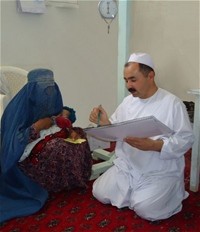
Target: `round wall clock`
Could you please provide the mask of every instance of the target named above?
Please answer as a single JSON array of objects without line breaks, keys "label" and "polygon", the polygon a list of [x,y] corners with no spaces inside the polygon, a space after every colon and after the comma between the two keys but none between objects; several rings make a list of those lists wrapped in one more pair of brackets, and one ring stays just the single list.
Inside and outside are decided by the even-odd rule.
[{"label": "round wall clock", "polygon": [[101,0],[98,5],[99,12],[102,18],[107,19],[114,19],[116,16],[118,12],[118,8],[117,1],[115,0]]}]

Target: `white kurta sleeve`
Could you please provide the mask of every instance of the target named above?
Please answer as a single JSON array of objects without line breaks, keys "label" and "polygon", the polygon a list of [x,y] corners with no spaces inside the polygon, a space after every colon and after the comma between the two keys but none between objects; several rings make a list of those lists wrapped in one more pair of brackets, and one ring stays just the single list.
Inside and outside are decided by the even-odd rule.
[{"label": "white kurta sleeve", "polygon": [[175,158],[175,159],[180,157],[183,155],[191,148],[194,141],[194,137],[191,124],[189,120],[189,117],[184,105],[182,102],[176,102],[173,107],[173,111],[171,120],[173,120],[170,125],[173,125],[173,129],[174,133],[169,137],[163,137],[164,144],[160,153],[160,158],[163,159],[171,159]]}]

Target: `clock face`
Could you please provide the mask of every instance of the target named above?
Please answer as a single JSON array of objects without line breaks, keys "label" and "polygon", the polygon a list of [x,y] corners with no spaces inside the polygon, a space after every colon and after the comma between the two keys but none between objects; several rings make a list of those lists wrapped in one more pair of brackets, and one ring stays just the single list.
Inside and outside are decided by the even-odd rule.
[{"label": "clock face", "polygon": [[101,0],[99,3],[98,7],[102,18],[107,19],[114,19],[116,16],[118,12],[118,6],[116,0]]}]

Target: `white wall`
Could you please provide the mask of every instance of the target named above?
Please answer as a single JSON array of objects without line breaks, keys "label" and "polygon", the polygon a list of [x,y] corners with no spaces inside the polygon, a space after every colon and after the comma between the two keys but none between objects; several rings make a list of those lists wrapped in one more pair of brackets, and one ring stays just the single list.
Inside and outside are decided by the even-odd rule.
[{"label": "white wall", "polygon": [[[89,124],[88,116],[94,105],[102,104],[107,110],[110,115],[117,105],[117,78],[118,34],[118,17],[112,22],[111,26],[110,35],[107,34],[107,27],[104,21],[100,18],[97,7],[98,0],[84,1],[86,0],[79,0],[79,9],[48,7],[46,13],[41,15],[23,14],[16,11],[16,1],[10,1],[1,1],[1,65],[13,65],[30,70],[34,68],[43,67],[51,68],[54,72],[56,81],[59,85],[62,93],[65,104],[75,108],[77,112],[78,119],[76,124],[84,127]],[[184,100],[195,100],[187,94],[187,90],[191,88],[200,88],[199,73],[199,1],[144,1],[131,1],[131,8],[130,23],[131,27],[130,48],[130,54],[134,51],[145,51],[151,54],[156,64],[157,82],[160,86],[174,93]]]},{"label": "white wall", "polygon": [[156,67],[157,77],[157,83],[162,87],[170,91],[179,97],[184,100],[194,100],[193,97],[187,94],[187,90],[191,88],[200,88],[200,78],[199,67],[200,63],[199,58],[199,10],[199,1],[151,1],[134,1],[132,5],[132,22],[131,49],[134,51],[145,51],[151,54],[154,60]]},{"label": "white wall", "polygon": [[1,65],[12,65],[24,68],[30,70],[34,68],[43,67],[51,68],[54,71],[55,79],[61,90],[65,104],[74,108],[77,113],[77,120],[76,124],[84,127],[88,126],[89,122],[88,118],[91,110],[96,105],[101,104],[107,109],[109,114],[115,109],[117,102],[117,84],[116,80],[117,74],[117,28],[118,24],[116,20],[112,22],[109,36],[107,33],[107,26],[98,13],[98,1],[79,1],[79,8],[59,8],[51,6],[47,8],[47,13],[39,15],[23,13],[18,13],[16,9],[16,1],[1,1]]}]

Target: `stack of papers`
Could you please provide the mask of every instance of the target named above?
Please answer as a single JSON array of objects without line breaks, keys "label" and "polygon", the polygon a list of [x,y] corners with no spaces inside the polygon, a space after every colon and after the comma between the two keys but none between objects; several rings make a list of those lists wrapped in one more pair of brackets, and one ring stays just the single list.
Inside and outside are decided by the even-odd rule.
[{"label": "stack of papers", "polygon": [[104,141],[123,141],[123,139],[129,136],[132,137],[137,137],[144,138],[162,135],[172,134],[173,132],[172,130],[153,116],[148,116],[150,117],[145,117],[122,122],[100,127],[86,128],[84,130],[87,134],[88,135]]}]

